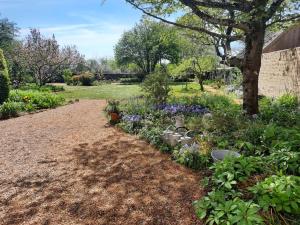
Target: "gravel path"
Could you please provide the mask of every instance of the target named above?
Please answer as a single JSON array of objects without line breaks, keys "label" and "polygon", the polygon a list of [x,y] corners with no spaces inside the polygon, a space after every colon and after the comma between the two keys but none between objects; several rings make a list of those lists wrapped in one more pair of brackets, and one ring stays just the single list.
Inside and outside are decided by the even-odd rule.
[{"label": "gravel path", "polygon": [[105,128],[106,119],[101,111],[105,105],[105,101],[81,101],[81,102],[56,109],[4,121],[0,121],[0,224],[49,225],[66,225],[71,224],[98,225],[138,225],[142,224],[165,225],[185,225],[202,224],[195,217],[191,203],[202,196],[202,191],[199,185],[199,176],[190,170],[176,164],[170,160],[170,156],[161,154],[143,141],[112,128]]}]

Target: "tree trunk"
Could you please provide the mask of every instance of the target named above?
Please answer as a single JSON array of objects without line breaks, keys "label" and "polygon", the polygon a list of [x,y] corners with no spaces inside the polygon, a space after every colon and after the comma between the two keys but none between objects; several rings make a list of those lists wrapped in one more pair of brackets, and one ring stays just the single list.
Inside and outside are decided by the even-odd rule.
[{"label": "tree trunk", "polygon": [[203,75],[202,74],[198,74],[197,76],[198,82],[200,86],[200,91],[203,92],[204,92],[203,77]]},{"label": "tree trunk", "polygon": [[258,103],[258,79],[261,66],[261,61],[264,42],[265,30],[265,25],[258,23],[259,24],[254,24],[252,28],[252,32],[250,32],[246,35],[245,44],[245,53],[242,67],[243,77],[243,108],[249,116],[250,115],[256,114],[259,112]]}]

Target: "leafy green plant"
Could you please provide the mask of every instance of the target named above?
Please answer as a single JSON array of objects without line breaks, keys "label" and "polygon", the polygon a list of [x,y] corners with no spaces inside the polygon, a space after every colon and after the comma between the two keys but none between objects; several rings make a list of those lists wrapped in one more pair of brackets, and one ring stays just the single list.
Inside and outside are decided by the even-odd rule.
[{"label": "leafy green plant", "polygon": [[26,104],[26,105],[31,104],[34,109],[41,109],[54,108],[60,105],[64,102],[64,99],[60,96],[48,92],[32,91],[24,91],[14,90],[10,92],[9,101],[14,102],[22,102]]},{"label": "leafy green plant", "polygon": [[198,151],[199,152],[192,151],[187,148],[187,149],[182,148],[182,149],[174,151],[173,154],[174,159],[179,163],[186,166],[186,167],[191,168],[195,170],[203,169],[209,167],[210,164],[211,166],[211,157],[207,154],[202,154]]},{"label": "leafy green plant", "polygon": [[67,69],[63,70],[63,78],[65,83],[69,85],[72,83],[72,76],[73,74],[71,70],[70,69]]},{"label": "leafy green plant", "polygon": [[260,209],[259,205],[256,204],[250,201],[246,202],[237,197],[232,199],[228,199],[228,197],[225,192],[219,191],[212,191],[206,196],[199,200],[194,202],[194,207],[196,211],[196,215],[201,219],[206,219],[206,223],[210,225],[227,224],[233,225],[238,224],[238,225],[243,224],[252,225],[264,224],[262,217],[258,213]]},{"label": "leafy green plant", "polygon": [[108,113],[119,113],[120,111],[120,107],[119,109],[120,102],[116,100],[108,100],[107,103],[107,107],[106,105],[105,111]]},{"label": "leafy green plant", "polygon": [[169,96],[170,88],[170,80],[169,75],[165,69],[161,68],[159,70],[152,74],[148,75],[144,82],[142,86],[142,88],[145,93],[147,98],[157,104],[164,103],[167,101],[167,97]]},{"label": "leafy green plant", "polygon": [[282,95],[284,96],[277,98],[279,99],[272,100],[267,98],[263,98],[260,102],[260,117],[264,122],[268,123],[272,122],[276,124],[277,125],[285,127],[299,127],[300,125],[300,112],[298,109],[298,102],[297,97],[289,95]]},{"label": "leafy green plant", "polygon": [[254,194],[255,199],[258,203],[266,212],[270,207],[274,208],[278,212],[284,212],[292,214],[300,214],[300,177],[292,176],[278,176],[274,175],[267,178],[263,181],[248,189]]},{"label": "leafy green plant", "polygon": [[270,166],[271,165],[276,168],[273,170],[279,170],[286,174],[295,175],[300,175],[300,152],[293,152],[286,149],[280,149],[282,150],[278,150],[274,151],[268,158]]},{"label": "leafy green plant", "polygon": [[94,74],[93,74],[89,72],[85,72],[85,73],[78,75],[72,77],[72,84],[76,85],[91,86],[93,82],[95,79],[95,78]]},{"label": "leafy green plant", "polygon": [[7,65],[6,61],[4,57],[3,51],[4,50],[0,49],[0,105],[4,102],[6,101],[9,96],[9,77]]},{"label": "leafy green plant", "polygon": [[20,113],[24,107],[24,104],[20,102],[4,102],[0,107],[0,119],[7,119],[11,117],[15,117],[19,115],[19,111]]},{"label": "leafy green plant", "polygon": [[261,157],[244,157],[242,156],[237,158],[229,157],[220,162],[215,163],[211,168],[214,172],[212,179],[215,184],[220,188],[230,190],[234,188],[238,181],[243,181],[250,176],[257,173],[264,172],[265,164]]}]

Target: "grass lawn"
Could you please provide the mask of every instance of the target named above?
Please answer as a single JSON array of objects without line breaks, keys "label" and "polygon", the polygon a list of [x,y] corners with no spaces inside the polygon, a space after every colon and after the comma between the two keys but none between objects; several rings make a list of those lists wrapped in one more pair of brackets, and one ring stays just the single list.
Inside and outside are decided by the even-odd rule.
[{"label": "grass lawn", "polygon": [[[76,99],[125,99],[137,96],[142,95],[140,84],[126,85],[115,83],[111,84],[105,84],[98,86],[64,86],[65,90],[59,94],[67,100]],[[186,97],[201,96],[202,92],[200,90],[199,83],[191,82],[186,85],[185,83],[179,83],[171,85],[171,96],[180,97]],[[218,95],[226,95],[223,90],[219,89],[215,89],[211,86],[205,86],[205,91],[211,93]]]},{"label": "grass lawn", "polygon": [[121,99],[128,98],[140,95],[141,93],[141,88],[137,85],[131,85],[109,84],[103,84],[105,85],[95,86],[64,86],[65,90],[65,91],[60,93],[61,96],[68,100],[73,99]]}]

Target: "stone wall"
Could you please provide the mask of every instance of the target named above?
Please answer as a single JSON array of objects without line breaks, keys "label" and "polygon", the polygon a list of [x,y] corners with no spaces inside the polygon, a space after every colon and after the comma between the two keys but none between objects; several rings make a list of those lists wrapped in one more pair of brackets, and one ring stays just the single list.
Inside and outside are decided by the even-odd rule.
[{"label": "stone wall", "polygon": [[276,97],[288,92],[293,92],[300,97],[300,47],[297,48],[279,51],[268,53],[263,54],[262,59],[262,65],[260,73],[259,82],[259,92],[260,94],[272,97]]}]

